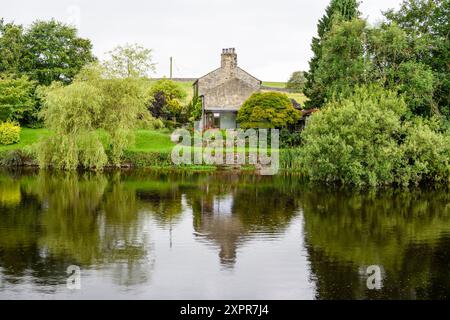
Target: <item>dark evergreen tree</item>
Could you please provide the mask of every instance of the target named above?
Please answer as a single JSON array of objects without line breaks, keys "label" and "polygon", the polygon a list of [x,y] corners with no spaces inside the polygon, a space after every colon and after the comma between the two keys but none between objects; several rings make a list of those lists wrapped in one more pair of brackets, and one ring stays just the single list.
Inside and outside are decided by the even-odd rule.
[{"label": "dark evergreen tree", "polygon": [[306,104],[307,107],[321,107],[325,100],[325,88],[317,84],[315,80],[315,76],[322,53],[322,43],[325,36],[331,29],[334,22],[339,21],[347,21],[360,16],[360,13],[358,9],[360,3],[355,0],[331,0],[331,4],[327,7],[325,15],[319,20],[318,27],[318,36],[313,38],[311,47],[314,55],[309,64],[311,69],[305,75],[307,80],[305,88],[305,93],[309,100]]}]

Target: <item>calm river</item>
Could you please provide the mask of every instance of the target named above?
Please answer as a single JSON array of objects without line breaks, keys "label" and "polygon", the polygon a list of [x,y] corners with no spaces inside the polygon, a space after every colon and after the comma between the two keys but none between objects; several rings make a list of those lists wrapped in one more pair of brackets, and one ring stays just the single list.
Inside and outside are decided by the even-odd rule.
[{"label": "calm river", "polygon": [[[178,173],[126,172],[101,174],[87,173],[14,172],[0,171],[0,299],[95,299],[392,299],[450,299],[450,194],[444,190],[396,190],[353,192],[308,186],[293,177],[264,177],[247,174],[219,173]],[[80,269],[79,289],[74,289],[66,272],[72,265]],[[381,271],[374,290],[368,288],[369,266],[377,266]]]}]

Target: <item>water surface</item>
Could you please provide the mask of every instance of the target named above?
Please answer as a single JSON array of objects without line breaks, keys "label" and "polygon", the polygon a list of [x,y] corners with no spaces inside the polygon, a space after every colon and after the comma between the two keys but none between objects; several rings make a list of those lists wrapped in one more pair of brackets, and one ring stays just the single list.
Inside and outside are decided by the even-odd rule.
[{"label": "water surface", "polygon": [[[268,177],[231,173],[186,173],[120,172],[101,174],[90,173],[14,172],[2,171],[0,175],[0,299],[95,299],[431,299],[446,299],[450,297],[450,195],[444,190],[392,190],[355,192],[309,186],[294,177]],[[366,268],[376,264],[382,268],[382,282],[379,290],[368,290]],[[81,290],[67,289],[67,268],[73,265],[81,267]]]}]

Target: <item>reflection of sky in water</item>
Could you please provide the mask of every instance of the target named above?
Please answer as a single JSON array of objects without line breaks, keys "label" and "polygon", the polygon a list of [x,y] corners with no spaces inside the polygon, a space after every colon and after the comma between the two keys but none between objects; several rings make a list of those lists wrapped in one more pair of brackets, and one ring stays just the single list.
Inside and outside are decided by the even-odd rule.
[{"label": "reflection of sky in water", "polygon": [[231,195],[227,195],[225,196],[215,196],[213,202],[214,214],[225,217],[228,216],[232,216],[233,196]]}]

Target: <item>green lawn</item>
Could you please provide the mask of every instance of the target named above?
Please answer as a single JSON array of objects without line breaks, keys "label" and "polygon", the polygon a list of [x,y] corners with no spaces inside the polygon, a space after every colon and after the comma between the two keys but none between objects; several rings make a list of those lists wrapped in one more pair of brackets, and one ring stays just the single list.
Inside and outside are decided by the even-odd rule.
[{"label": "green lawn", "polygon": [[[170,139],[170,134],[163,131],[137,130],[136,133],[135,145],[129,149],[132,151],[159,151],[163,152],[166,151],[170,152],[172,147],[174,146]],[[0,151],[22,149],[27,146],[29,146],[37,142],[42,138],[50,136],[51,132],[46,129],[36,129],[22,128],[21,133],[21,139],[18,144],[8,145],[0,145]]]},{"label": "green lawn", "polygon": [[21,131],[21,138],[19,143],[18,144],[8,145],[0,145],[0,151],[11,150],[23,149],[25,147],[33,144],[39,141],[41,138],[49,136],[51,134],[49,130],[45,129],[38,129],[22,128]]},{"label": "green lawn", "polygon": [[166,132],[162,131],[138,130],[136,133],[135,141],[135,145],[129,149],[130,151],[141,152],[149,152],[153,151],[160,152],[170,152],[175,144],[171,140],[170,134]]}]

